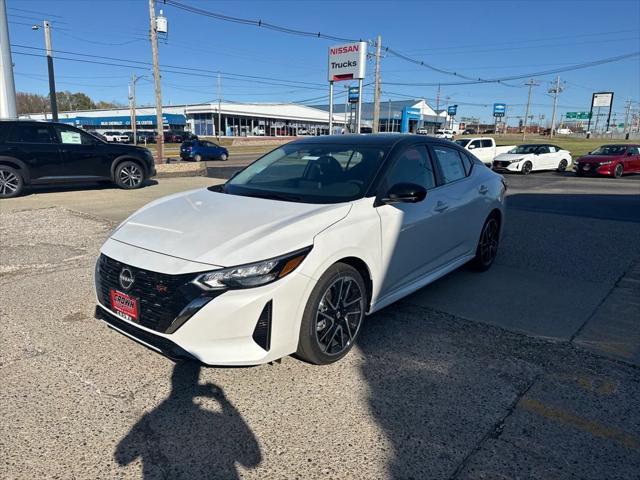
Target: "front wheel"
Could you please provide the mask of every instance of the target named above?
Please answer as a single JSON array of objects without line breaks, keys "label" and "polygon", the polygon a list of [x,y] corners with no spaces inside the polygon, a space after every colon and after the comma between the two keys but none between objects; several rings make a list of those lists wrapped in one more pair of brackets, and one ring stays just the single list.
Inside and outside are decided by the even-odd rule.
[{"label": "front wheel", "polygon": [[565,172],[567,168],[568,164],[568,162],[566,159],[562,159],[559,164],[557,168],[557,171],[560,172]]},{"label": "front wheel", "polygon": [[138,163],[131,161],[124,161],[116,166],[114,182],[121,188],[126,189],[134,189],[139,188],[142,186],[144,179],[144,173],[142,168]]},{"label": "front wheel", "polygon": [[479,271],[486,271],[492,266],[497,254],[499,242],[500,227],[499,222],[496,216],[492,215],[486,220],[481,232],[480,238],[477,246],[475,258],[470,262],[474,268]]},{"label": "front wheel", "polygon": [[344,357],[351,349],[360,331],[364,318],[366,306],[366,288],[361,275],[355,268],[343,263],[337,263],[332,266],[320,277],[309,298],[302,318],[297,355],[308,362],[319,365],[324,365],[332,363]]},{"label": "front wheel", "polygon": [[227,161],[228,159],[228,155],[224,153],[220,155],[220,160],[223,161]]},{"label": "front wheel", "polygon": [[622,177],[624,168],[623,166],[624,165],[620,163],[616,165],[613,172],[613,176],[614,178],[618,178]]},{"label": "front wheel", "polygon": [[202,160],[202,156],[199,154],[197,154],[194,156],[194,160],[197,162],[201,162]]},{"label": "front wheel", "polygon": [[24,181],[21,174],[15,169],[6,165],[0,165],[0,198],[11,198],[20,195],[24,186]]},{"label": "front wheel", "polygon": [[528,175],[531,173],[532,169],[532,163],[529,161],[528,161],[524,163],[521,171],[523,175]]}]

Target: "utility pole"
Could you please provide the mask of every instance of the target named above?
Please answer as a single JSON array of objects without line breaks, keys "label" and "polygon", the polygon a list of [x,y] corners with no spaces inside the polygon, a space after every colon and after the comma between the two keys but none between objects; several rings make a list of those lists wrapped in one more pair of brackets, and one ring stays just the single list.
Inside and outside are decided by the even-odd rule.
[{"label": "utility pole", "polygon": [[345,94],[344,117],[344,133],[349,133],[349,129],[350,130],[347,126],[347,113],[349,102],[348,104],[349,96],[348,94],[350,86],[351,85],[347,84],[345,85],[344,86],[345,90]]},{"label": "utility pole", "polygon": [[558,95],[562,92],[563,88],[560,84],[560,79],[559,75],[558,75],[554,86],[547,91],[553,94],[554,101],[553,102],[553,106],[551,123],[550,138],[553,138],[555,129],[555,124],[557,105]]},{"label": "utility pole", "polygon": [[0,0],[0,118],[17,118],[16,99],[12,57],[10,47],[9,34],[5,0]]},{"label": "utility pole", "polygon": [[381,35],[378,34],[376,42],[375,67],[375,75],[374,98],[373,124],[372,133],[379,133],[380,107],[381,86],[380,73],[380,64],[381,42]]},{"label": "utility pole", "polygon": [[440,121],[439,123],[440,115],[439,109],[440,107],[440,84],[438,84],[438,87],[436,97],[436,115],[437,123],[435,128],[438,129],[440,126]]},{"label": "utility pole", "polygon": [[[216,129],[217,133],[217,137],[218,141],[220,140],[221,120],[221,79],[220,72],[218,72],[217,75],[217,86],[218,108],[218,128]],[[265,136],[266,134],[266,129],[265,131]]]},{"label": "utility pole", "polygon": [[157,27],[155,11],[155,0],[149,0],[150,26],[150,35],[152,50],[156,105],[156,120],[158,132],[156,145],[157,151],[155,163],[164,163],[164,135],[162,109],[161,84],[158,55],[158,50]]},{"label": "utility pole", "polygon": [[129,86],[129,92],[131,123],[132,130],[133,136],[133,144],[136,145],[137,143],[137,131],[136,108],[136,83],[143,76],[137,76],[136,74],[132,74],[132,78],[131,83]]},{"label": "utility pole", "polygon": [[388,102],[388,115],[387,119],[386,132],[389,132],[391,127],[391,100],[389,97]]},{"label": "utility pole", "polygon": [[538,83],[532,79],[524,84],[529,86],[528,93],[528,98],[527,102],[525,115],[523,123],[523,131],[522,140],[524,143],[526,136],[527,122],[529,114],[531,99],[532,91],[532,87],[538,85]]},{"label": "utility pole", "polygon": [[[47,62],[48,72],[49,86],[50,106],[51,104],[52,119],[54,122],[58,122],[58,114],[54,72],[52,52],[51,27],[49,20],[44,20],[43,23],[45,38],[45,42]],[[32,26],[32,30],[39,30],[40,26],[36,24]]]},{"label": "utility pole", "polygon": [[625,114],[624,129],[625,135],[625,139],[628,140],[630,136],[631,131],[630,127],[628,131],[627,128],[631,107],[631,99],[629,98],[626,105]]}]

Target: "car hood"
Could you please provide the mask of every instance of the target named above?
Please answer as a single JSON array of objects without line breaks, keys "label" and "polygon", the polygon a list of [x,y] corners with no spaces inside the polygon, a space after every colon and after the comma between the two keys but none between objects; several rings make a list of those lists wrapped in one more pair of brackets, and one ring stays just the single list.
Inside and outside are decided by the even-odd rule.
[{"label": "car hood", "polygon": [[316,235],[328,227],[344,218],[351,208],[351,203],[331,204],[312,204],[281,201],[233,195],[199,189],[166,197],[147,205],[124,221],[112,234],[112,239],[147,250],[213,266],[234,266],[275,257],[311,245]]},{"label": "car hood", "polygon": [[613,161],[617,160],[621,157],[617,155],[590,155],[588,156],[581,157],[577,159],[578,163],[592,164]]},{"label": "car hood", "polygon": [[503,161],[515,161],[533,156],[533,154],[517,154],[503,153],[496,156],[494,160]]}]

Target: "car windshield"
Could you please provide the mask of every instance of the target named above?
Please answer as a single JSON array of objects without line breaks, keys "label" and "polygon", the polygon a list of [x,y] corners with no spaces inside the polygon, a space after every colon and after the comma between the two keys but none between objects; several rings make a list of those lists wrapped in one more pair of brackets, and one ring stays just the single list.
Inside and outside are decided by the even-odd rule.
[{"label": "car windshield", "polygon": [[527,154],[536,153],[536,151],[540,145],[519,145],[521,146],[517,146],[509,151],[508,153],[513,154]]},{"label": "car windshield", "polygon": [[459,145],[464,148],[468,145],[471,140],[469,139],[457,139],[459,140],[455,140],[454,144],[455,143]]},{"label": "car windshield", "polygon": [[623,145],[603,145],[591,152],[591,155],[621,155],[625,153],[627,147]]},{"label": "car windshield", "polygon": [[224,192],[229,194],[260,197],[281,200],[308,203],[337,203],[355,200],[365,195],[387,152],[385,147],[360,145],[293,143],[280,147],[264,156],[237,174],[224,185]]}]

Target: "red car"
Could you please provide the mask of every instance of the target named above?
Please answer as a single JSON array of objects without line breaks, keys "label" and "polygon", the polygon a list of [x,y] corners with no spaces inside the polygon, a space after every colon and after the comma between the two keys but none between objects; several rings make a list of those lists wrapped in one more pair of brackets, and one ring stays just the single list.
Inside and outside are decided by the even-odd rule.
[{"label": "red car", "polygon": [[586,155],[579,158],[575,161],[575,171],[577,176],[590,175],[605,175],[618,178],[627,173],[640,173],[640,145],[636,144],[613,144],[609,145],[603,145]]}]

